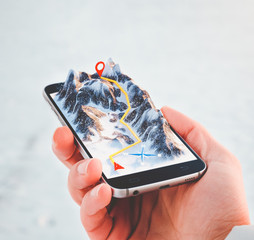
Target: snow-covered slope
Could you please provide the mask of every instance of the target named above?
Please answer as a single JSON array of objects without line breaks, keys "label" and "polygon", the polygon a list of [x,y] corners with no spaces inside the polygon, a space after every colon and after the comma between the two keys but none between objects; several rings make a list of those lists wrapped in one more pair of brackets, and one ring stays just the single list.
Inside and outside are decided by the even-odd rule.
[{"label": "snow-covered slope", "polygon": [[[57,102],[68,115],[72,115],[72,124],[81,137],[83,141],[96,143],[103,140],[111,142],[117,145],[121,148],[125,147],[135,142],[135,138],[123,124],[119,121],[128,108],[126,98],[124,94],[116,84],[100,78],[97,73],[90,75],[84,72],[76,73],[71,70],[63,87],[56,97]],[[159,110],[155,108],[148,93],[135,84],[131,78],[121,73],[119,66],[114,64],[111,59],[107,62],[103,72],[103,76],[117,81],[127,94],[130,102],[131,108],[124,120],[135,132],[143,142],[157,153],[165,157],[173,157],[181,154],[182,152],[177,144],[168,124]]]}]

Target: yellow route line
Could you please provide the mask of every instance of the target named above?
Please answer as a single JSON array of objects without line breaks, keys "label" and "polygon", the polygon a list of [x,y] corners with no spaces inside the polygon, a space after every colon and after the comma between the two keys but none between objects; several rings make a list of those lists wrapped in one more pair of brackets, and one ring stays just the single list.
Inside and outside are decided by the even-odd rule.
[{"label": "yellow route line", "polygon": [[103,77],[99,77],[102,79],[113,83],[117,85],[117,86],[124,94],[125,95],[128,107],[128,108],[120,120],[120,122],[126,126],[134,136],[137,140],[138,141],[120,150],[109,156],[110,159],[113,164],[114,164],[115,161],[114,161],[113,157],[118,154],[132,147],[141,142],[140,138],[136,135],[136,134],[131,128],[128,124],[123,121],[126,116],[130,110],[131,108],[128,95],[120,85],[117,81],[107,78]]}]

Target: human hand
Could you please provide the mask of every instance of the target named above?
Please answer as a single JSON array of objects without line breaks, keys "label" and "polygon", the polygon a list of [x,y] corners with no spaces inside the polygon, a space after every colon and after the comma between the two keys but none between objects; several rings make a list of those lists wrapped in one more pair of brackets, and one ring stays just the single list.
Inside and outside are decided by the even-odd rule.
[{"label": "human hand", "polygon": [[123,199],[114,199],[110,188],[107,184],[99,182],[102,172],[102,167],[100,161],[96,159],[83,160],[74,143],[73,135],[67,127],[57,128],[53,138],[53,150],[60,160],[70,169],[68,185],[71,196],[80,206],[81,221],[91,239],[189,239],[213,239],[224,239],[235,225],[249,224],[249,215],[245,195],[240,163],[231,153],[213,139],[201,125],[169,107],[162,107],[162,113],[170,124],[201,157],[206,163],[208,167],[206,174],[197,182],[185,184],[177,187],[151,192],[135,197]]}]

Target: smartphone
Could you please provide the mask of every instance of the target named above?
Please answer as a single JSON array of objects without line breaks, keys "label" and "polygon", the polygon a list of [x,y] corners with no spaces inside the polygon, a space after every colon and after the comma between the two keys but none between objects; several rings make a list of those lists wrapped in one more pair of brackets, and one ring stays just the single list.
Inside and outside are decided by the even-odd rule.
[{"label": "smartphone", "polygon": [[57,83],[47,86],[44,90],[44,97],[56,114],[62,124],[68,126],[74,135],[76,144],[84,158],[97,158],[101,160],[103,170],[102,179],[112,188],[113,196],[117,198],[123,198],[158,189],[162,189],[197,180],[205,173],[206,164],[177,133],[166,120],[160,110],[156,109],[148,93],[137,85],[131,78],[121,73],[119,66],[111,63],[107,64],[101,77],[97,73],[90,75],[84,72],[70,72],[65,82]]}]

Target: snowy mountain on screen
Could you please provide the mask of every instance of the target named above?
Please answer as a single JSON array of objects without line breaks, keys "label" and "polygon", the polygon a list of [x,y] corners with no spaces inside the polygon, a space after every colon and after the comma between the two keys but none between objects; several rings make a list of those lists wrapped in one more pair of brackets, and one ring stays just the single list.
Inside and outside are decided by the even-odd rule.
[{"label": "snowy mountain on screen", "polygon": [[[101,79],[97,73],[90,75],[84,72],[75,73],[71,70],[64,85],[57,95],[56,101],[63,111],[72,116],[72,124],[81,137],[83,141],[88,142],[97,143],[101,141],[106,141],[120,149],[134,143],[136,140],[129,130],[119,121],[128,108],[126,98],[122,91],[114,83]],[[172,157],[177,156],[183,153],[179,146],[176,142],[169,125],[164,118],[160,110],[156,109],[148,93],[133,82],[133,80],[126,75],[122,74],[119,66],[109,59],[105,66],[102,76],[117,81],[123,89],[128,95],[131,108],[124,120],[134,131],[144,143],[157,153],[164,157]]]}]

